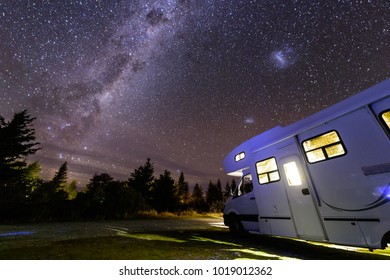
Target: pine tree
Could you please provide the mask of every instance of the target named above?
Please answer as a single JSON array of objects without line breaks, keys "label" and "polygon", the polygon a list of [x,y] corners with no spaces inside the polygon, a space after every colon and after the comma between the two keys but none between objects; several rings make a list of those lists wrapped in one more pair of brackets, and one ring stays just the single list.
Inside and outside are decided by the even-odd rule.
[{"label": "pine tree", "polygon": [[72,180],[68,185],[67,183],[64,189],[68,194],[69,199],[75,199],[77,195],[78,191],[77,193],[77,182],[76,180]]},{"label": "pine tree", "polygon": [[210,181],[209,184],[206,194],[206,200],[207,204],[211,205],[212,204],[215,202],[217,202],[222,201],[223,197],[222,189],[220,180],[218,178],[217,184],[215,184]]},{"label": "pine tree", "polygon": [[0,116],[0,180],[8,179],[10,178],[19,176],[21,170],[27,166],[26,159],[29,155],[36,153],[40,148],[37,146],[41,143],[35,142],[35,131],[32,125],[35,119],[29,116],[26,110],[15,114],[10,122],[6,122],[2,116]]},{"label": "pine tree", "polygon": [[41,183],[40,175],[41,171],[41,167],[38,162],[34,162],[32,163],[27,165],[24,169],[22,174],[21,175],[21,183],[26,186],[29,193],[33,192]]},{"label": "pine tree", "polygon": [[225,188],[223,194],[224,199],[227,199],[225,198],[229,197],[231,190],[229,183],[227,182],[225,186]]},{"label": "pine tree", "polygon": [[54,176],[51,182],[56,190],[62,189],[66,186],[67,180],[67,170],[68,172],[67,162],[65,161],[60,167]]},{"label": "pine tree", "polygon": [[185,181],[184,174],[182,171],[179,177],[177,185],[178,185],[178,195],[180,203],[182,206],[186,206],[188,204],[190,195],[189,190],[189,186],[187,182]]},{"label": "pine tree", "polygon": [[85,193],[86,199],[85,204],[85,211],[84,215],[88,218],[104,218],[105,211],[104,207],[107,199],[107,189],[109,185],[113,182],[113,178],[107,173],[100,174],[96,174],[92,177],[87,185],[87,189]]},{"label": "pine tree", "polygon": [[166,211],[176,211],[179,203],[178,191],[174,181],[171,176],[170,172],[167,170],[165,170],[156,181],[155,188],[153,194],[153,208],[159,212]]},{"label": "pine tree", "polygon": [[32,193],[31,195],[32,199],[31,205],[32,217],[35,220],[45,221],[52,220],[64,220],[69,213],[68,205],[69,203],[69,198],[68,194],[64,189],[67,183],[67,162],[64,162],[59,168],[52,179],[49,181],[42,181]]},{"label": "pine tree", "polygon": [[206,193],[206,202],[208,206],[210,211],[215,212],[220,212],[222,208],[223,202],[223,195],[221,183],[219,179],[218,178],[217,184],[215,184],[210,181],[209,186]]},{"label": "pine tree", "polygon": [[145,200],[145,201],[150,203],[151,199],[151,193],[153,189],[155,177],[154,179],[154,168],[152,163],[151,163],[149,158],[148,158],[146,163],[133,171],[131,174],[129,179],[128,180],[128,185],[141,195]]},{"label": "pine tree", "polygon": [[196,183],[193,190],[191,202],[192,206],[196,211],[201,212],[205,211],[206,209],[204,194],[202,187],[198,184]]},{"label": "pine tree", "polygon": [[25,110],[21,112],[14,114],[12,120],[8,122],[0,115],[0,220],[6,220],[11,219],[15,220],[26,219],[30,212],[28,206],[31,200],[31,192],[39,183],[36,175],[39,168],[37,163],[27,165],[27,157],[33,154],[40,149],[35,137],[35,131],[32,125],[35,118],[31,118]]}]

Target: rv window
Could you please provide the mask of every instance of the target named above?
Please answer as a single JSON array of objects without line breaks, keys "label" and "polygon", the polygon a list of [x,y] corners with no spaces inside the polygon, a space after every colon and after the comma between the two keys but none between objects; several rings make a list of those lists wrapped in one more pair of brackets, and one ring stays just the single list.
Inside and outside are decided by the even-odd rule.
[{"label": "rv window", "polygon": [[242,152],[235,155],[235,161],[237,162],[244,159],[245,157],[245,152]]},{"label": "rv window", "polygon": [[389,128],[390,130],[390,110],[387,111],[382,113],[381,116],[382,119],[388,130]]},{"label": "rv window", "polygon": [[346,151],[341,139],[336,131],[331,131],[326,133],[307,140],[302,143],[307,159],[309,163],[313,163],[333,158],[338,157],[344,155]]},{"label": "rv window", "polygon": [[260,161],[256,163],[256,167],[258,178],[259,184],[265,184],[277,181],[281,180],[280,179],[279,173],[276,161],[277,160],[273,157],[271,158]]},{"label": "rv window", "polygon": [[252,181],[252,177],[251,174],[247,174],[249,175],[245,175],[240,182],[238,189],[238,196],[251,192],[253,189]]}]

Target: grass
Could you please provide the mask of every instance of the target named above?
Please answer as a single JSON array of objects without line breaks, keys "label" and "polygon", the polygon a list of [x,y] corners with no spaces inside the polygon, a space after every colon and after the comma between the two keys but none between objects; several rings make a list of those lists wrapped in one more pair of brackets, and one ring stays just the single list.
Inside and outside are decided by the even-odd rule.
[{"label": "grass", "polygon": [[90,236],[68,240],[38,241],[25,242],[32,237],[26,236],[20,237],[23,242],[19,242],[7,247],[0,238],[0,259],[17,260],[21,259],[30,260],[117,260],[210,260],[257,259],[277,260],[282,259],[316,259],[320,260],[329,259],[385,259],[390,260],[390,250],[379,250],[372,252],[363,249],[349,250],[344,250],[311,243],[282,238],[253,236],[237,237],[231,236],[227,229],[214,227],[206,230],[193,230],[134,232],[118,229],[113,236]]},{"label": "grass", "polygon": [[63,259],[68,260],[81,259],[107,259],[120,260],[124,259],[141,260],[146,259],[150,260],[171,259],[231,259],[236,257],[236,253],[225,250],[236,246],[214,242],[212,238],[209,238],[212,232],[162,232],[140,233],[131,233],[119,232],[117,236],[99,237],[57,241],[44,244],[36,244],[32,246],[25,246],[0,250],[0,259]]},{"label": "grass", "polygon": [[192,210],[188,210],[175,213],[169,212],[158,212],[155,210],[148,210],[144,211],[140,211],[132,218],[139,219],[153,219],[172,218],[181,217],[194,218],[198,217],[199,218],[220,218],[222,217],[222,213],[213,213],[209,212],[205,213],[199,213],[196,211]]}]

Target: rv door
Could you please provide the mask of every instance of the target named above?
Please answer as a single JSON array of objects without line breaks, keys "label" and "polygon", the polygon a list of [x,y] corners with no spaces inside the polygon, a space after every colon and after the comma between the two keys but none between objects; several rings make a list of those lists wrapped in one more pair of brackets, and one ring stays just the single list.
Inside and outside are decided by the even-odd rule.
[{"label": "rv door", "polygon": [[236,189],[233,193],[232,203],[234,204],[234,207],[238,213],[239,218],[243,226],[246,231],[259,231],[258,212],[255,195],[253,189],[252,177],[250,173],[242,177],[241,180]]},{"label": "rv door", "polygon": [[[295,154],[278,160],[283,171],[282,174],[285,188],[297,233],[300,238],[306,238],[312,240],[324,240],[326,239],[322,223],[321,222],[319,214],[315,204],[313,189],[305,174],[300,158]],[[297,148],[295,145],[291,145],[285,148],[296,150],[294,151],[297,152]]]}]

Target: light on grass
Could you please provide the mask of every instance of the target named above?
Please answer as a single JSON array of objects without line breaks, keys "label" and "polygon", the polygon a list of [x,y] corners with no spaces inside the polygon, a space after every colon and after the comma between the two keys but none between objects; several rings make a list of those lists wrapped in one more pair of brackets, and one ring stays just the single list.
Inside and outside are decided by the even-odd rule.
[{"label": "light on grass", "polygon": [[237,244],[229,242],[228,242],[206,238],[198,236],[193,236],[190,240],[194,241],[207,242],[212,242],[212,243],[225,245],[232,246],[242,247],[242,245]]},{"label": "light on grass", "polygon": [[[258,257],[263,257],[266,259],[285,260],[293,260],[297,258],[295,258],[283,257],[283,256],[272,254],[267,253],[262,251],[249,249],[226,249],[226,251],[234,252],[248,255],[252,255],[255,257],[252,259],[258,259]],[[242,257],[236,259],[251,259],[250,257],[244,258],[240,258]]]},{"label": "light on grass", "polygon": [[182,243],[187,242],[184,240],[177,239],[175,238],[167,237],[162,235],[154,234],[134,234],[123,232],[118,232],[119,237],[120,236],[138,239],[140,240],[157,241],[164,241],[169,242]]},{"label": "light on grass", "polygon": [[157,241],[164,241],[180,243],[186,242],[185,240],[181,240],[176,238],[167,237],[162,235],[156,234],[150,234],[144,233],[146,234],[140,233],[129,233],[126,231],[119,228],[110,227],[109,229],[116,232],[118,236],[133,238],[142,240]]}]

